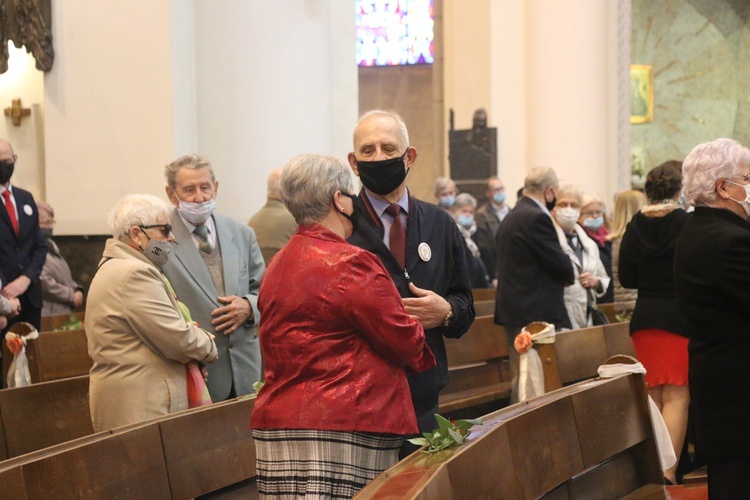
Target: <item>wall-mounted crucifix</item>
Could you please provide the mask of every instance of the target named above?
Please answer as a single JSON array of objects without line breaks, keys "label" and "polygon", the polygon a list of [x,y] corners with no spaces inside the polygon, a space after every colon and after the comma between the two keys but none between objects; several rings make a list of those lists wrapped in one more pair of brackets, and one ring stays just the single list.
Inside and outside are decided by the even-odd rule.
[{"label": "wall-mounted crucifix", "polygon": [[12,99],[12,106],[4,109],[5,116],[11,117],[12,123],[16,126],[20,126],[22,118],[25,117],[30,116],[31,112],[31,108],[23,108],[21,104],[21,99]]}]

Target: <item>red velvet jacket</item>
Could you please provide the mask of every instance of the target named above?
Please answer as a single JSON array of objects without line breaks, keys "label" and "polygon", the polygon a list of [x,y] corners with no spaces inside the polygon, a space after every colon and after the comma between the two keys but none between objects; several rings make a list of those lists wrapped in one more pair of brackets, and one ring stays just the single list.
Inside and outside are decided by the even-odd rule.
[{"label": "red velvet jacket", "polygon": [[405,371],[423,371],[435,366],[435,360],[426,343],[422,326],[406,314],[399,294],[388,273],[375,255],[352,245],[320,225],[301,226],[283,249],[270,262],[260,286],[258,306],[261,313],[259,338],[264,362],[265,384],[259,394],[252,414],[251,427],[265,429],[309,429],[384,433],[405,435],[418,432]]}]

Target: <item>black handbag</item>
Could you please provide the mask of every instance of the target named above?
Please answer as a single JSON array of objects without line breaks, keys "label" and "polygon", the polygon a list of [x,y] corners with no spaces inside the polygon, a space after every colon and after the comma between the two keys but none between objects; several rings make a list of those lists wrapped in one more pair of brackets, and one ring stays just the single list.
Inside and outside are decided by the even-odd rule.
[{"label": "black handbag", "polygon": [[589,307],[589,313],[592,319],[592,323],[594,326],[603,325],[609,324],[610,322],[606,314],[601,310],[595,307]]}]

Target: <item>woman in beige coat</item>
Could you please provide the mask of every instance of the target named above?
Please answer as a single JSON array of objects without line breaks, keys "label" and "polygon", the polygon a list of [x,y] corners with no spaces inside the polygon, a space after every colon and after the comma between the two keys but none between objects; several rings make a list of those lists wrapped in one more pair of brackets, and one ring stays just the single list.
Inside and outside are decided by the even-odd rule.
[{"label": "woman in beige coat", "polygon": [[109,214],[109,221],[114,237],[107,241],[103,256],[91,285],[87,302],[85,322],[89,353],[94,363],[90,372],[90,406],[94,430],[100,431],[168,414],[188,408],[187,385],[185,364],[191,361],[212,362],[218,357],[212,335],[193,324],[187,324],[178,310],[177,302],[159,269],[168,259],[173,239],[169,222],[169,206],[158,198],[148,195],[129,195],[118,202]]}]

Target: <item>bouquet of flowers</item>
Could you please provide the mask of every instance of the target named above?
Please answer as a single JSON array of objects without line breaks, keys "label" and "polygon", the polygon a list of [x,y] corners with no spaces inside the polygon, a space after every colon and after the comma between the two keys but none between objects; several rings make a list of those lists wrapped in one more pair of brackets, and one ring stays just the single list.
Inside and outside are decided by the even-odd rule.
[{"label": "bouquet of flowers", "polygon": [[409,439],[409,442],[423,447],[422,453],[434,453],[444,449],[463,444],[470,433],[470,429],[475,425],[483,425],[482,421],[474,419],[449,420],[437,414],[435,414],[439,427],[433,431],[423,433],[424,437]]}]

